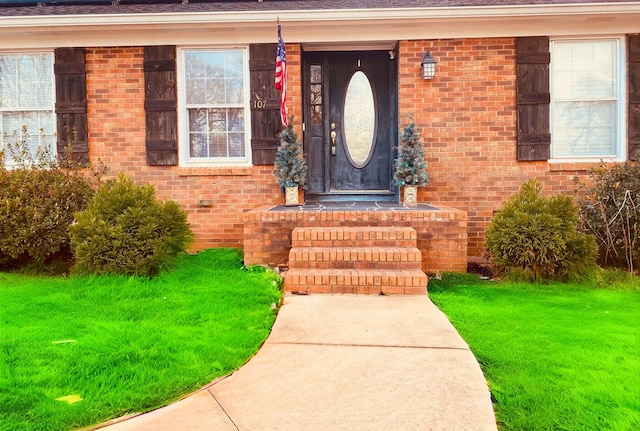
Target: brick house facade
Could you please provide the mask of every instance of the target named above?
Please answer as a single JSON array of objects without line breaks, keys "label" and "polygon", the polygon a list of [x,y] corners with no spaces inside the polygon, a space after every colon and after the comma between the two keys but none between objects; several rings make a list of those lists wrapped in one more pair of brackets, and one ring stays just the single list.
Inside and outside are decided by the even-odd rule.
[{"label": "brick house facade", "polygon": [[[296,132],[303,137],[303,123],[308,116],[302,91],[306,81],[304,59],[309,52],[389,50],[396,64],[396,122],[389,125],[398,131],[406,124],[405,114],[412,115],[424,138],[430,183],[419,191],[419,201],[467,212],[467,255],[472,258],[483,254],[484,234],[494,211],[530,177],[541,178],[547,193],[571,193],[575,175],[583,176],[601,157],[533,157],[541,160],[523,160],[518,158],[518,40],[529,37],[549,37],[553,40],[611,40],[620,45],[616,50],[616,81],[625,91],[617,93],[615,121],[625,127],[614,132],[612,161],[630,159],[635,148],[640,148],[640,59],[640,2],[599,2],[517,1],[509,2],[511,16],[502,17],[497,13],[478,16],[479,11],[487,11],[487,2],[469,2],[451,7],[442,2],[373,2],[381,9],[376,19],[376,8],[365,9],[357,2],[325,2],[321,9],[312,1],[270,2],[217,2],[152,9],[158,5],[104,6],[35,6],[0,8],[0,53],[54,52],[64,48],[83,48],[85,63],[87,152],[89,160],[102,160],[112,173],[126,172],[138,183],[154,183],[159,197],[178,201],[189,213],[189,222],[197,237],[193,249],[224,246],[243,247],[244,214],[260,206],[282,204],[283,196],[273,176],[273,165],[255,163],[257,153],[246,163],[183,164],[178,150],[178,163],[149,164],[148,85],[145,81],[145,46],[163,46],[179,52],[185,47],[247,47],[258,44],[273,44],[275,37],[275,14],[281,19],[287,52],[288,88],[287,104]],[[406,29],[398,28],[403,22],[379,23],[381,13],[402,11],[411,4],[414,9],[442,12],[455,28],[449,28],[441,15],[420,17]],[[420,66],[423,53],[429,50],[438,63],[434,80],[422,80]],[[318,24],[324,19],[329,27],[349,18],[350,35]],[[203,12],[213,23],[180,21],[193,18],[193,12]],[[194,35],[194,29],[213,35],[205,40]],[[149,24],[129,19],[140,16],[153,18]],[[246,134],[251,134],[257,117],[251,116]],[[230,27],[235,25],[247,32],[237,37]],[[187,136],[174,130],[176,145]],[[548,28],[565,19],[567,28]],[[244,101],[248,116],[253,95]],[[251,20],[242,16],[251,5]],[[11,38],[26,29],[22,40]],[[489,2],[491,7],[501,7],[504,2]],[[402,192],[392,187],[396,201]],[[529,12],[534,6],[551,9]],[[178,81],[185,71],[177,66]],[[85,25],[100,22],[93,31]],[[246,152],[252,154],[250,142],[248,136]],[[379,32],[375,25],[390,25]],[[60,14],[59,29],[53,21]],[[216,25],[222,28],[217,40]],[[315,9],[306,16],[305,9]]]}]

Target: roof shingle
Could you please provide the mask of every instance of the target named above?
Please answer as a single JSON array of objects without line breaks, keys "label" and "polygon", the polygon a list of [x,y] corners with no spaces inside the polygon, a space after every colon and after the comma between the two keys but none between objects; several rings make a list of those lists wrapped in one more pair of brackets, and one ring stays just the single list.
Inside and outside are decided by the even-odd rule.
[{"label": "roof shingle", "polygon": [[130,4],[45,5],[37,6],[9,6],[5,4],[11,0],[0,1],[0,16],[35,16],[68,15],[124,14],[219,12],[269,12],[303,10],[336,10],[359,9],[430,8],[461,8],[545,5],[597,4],[616,3],[640,3],[636,1],[620,0],[271,0],[259,1],[255,0],[225,1],[214,0],[210,1],[199,0],[184,4],[175,2],[163,4],[154,3]]}]

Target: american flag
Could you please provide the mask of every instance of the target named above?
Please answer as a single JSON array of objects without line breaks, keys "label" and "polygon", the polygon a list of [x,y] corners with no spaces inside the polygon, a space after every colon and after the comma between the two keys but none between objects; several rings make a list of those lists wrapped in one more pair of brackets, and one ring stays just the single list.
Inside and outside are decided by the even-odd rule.
[{"label": "american flag", "polygon": [[286,99],[286,83],[287,79],[286,70],[286,55],[284,43],[281,34],[281,25],[278,23],[278,42],[276,58],[275,83],[275,88],[281,92],[280,103],[280,111],[282,124],[285,128],[288,124],[287,120]]}]

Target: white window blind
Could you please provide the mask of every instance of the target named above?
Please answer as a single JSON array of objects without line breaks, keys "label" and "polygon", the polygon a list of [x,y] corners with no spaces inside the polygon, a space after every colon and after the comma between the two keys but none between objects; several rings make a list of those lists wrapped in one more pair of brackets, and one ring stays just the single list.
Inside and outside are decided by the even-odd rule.
[{"label": "white window blind", "polygon": [[[55,100],[54,91],[53,53],[0,53],[0,135],[2,139],[2,148],[6,149],[6,144],[17,139],[26,141],[33,156],[37,153],[38,147],[43,147],[53,152],[55,148],[55,134],[56,130],[54,106]],[[12,162],[7,153],[5,160],[9,166]],[[22,134],[23,126],[27,128],[27,135]]]},{"label": "white window blind", "polygon": [[617,156],[619,145],[618,129],[620,112],[619,101],[619,39],[604,39],[581,41],[553,41],[552,46],[552,57],[551,61],[552,73],[552,153],[554,158],[604,158]]}]

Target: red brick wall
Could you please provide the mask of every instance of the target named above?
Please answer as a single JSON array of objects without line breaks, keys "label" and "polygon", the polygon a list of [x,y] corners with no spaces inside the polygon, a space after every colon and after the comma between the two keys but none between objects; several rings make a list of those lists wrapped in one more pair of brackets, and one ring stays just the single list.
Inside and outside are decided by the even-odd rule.
[{"label": "red brick wall", "polygon": [[[147,166],[145,151],[145,129],[143,47],[119,47],[115,48],[91,48],[87,50],[87,86],[90,156],[93,161],[102,160],[110,170],[109,176],[115,176],[122,171],[131,176],[136,183],[154,183],[159,198],[177,200],[189,213],[189,221],[196,235],[195,249],[220,246],[242,247],[243,237],[243,212],[267,204],[278,204],[283,199],[272,172],[272,166],[237,167],[231,168],[181,168],[177,166]],[[299,87],[300,63],[296,56],[296,50],[292,46],[289,58],[289,79],[291,84]],[[300,91],[290,91],[289,98],[295,106],[290,109],[299,121]],[[209,199],[212,203],[211,207],[200,207],[199,199]]]},{"label": "red brick wall", "polygon": [[[468,214],[468,256],[482,256],[484,235],[494,211],[530,177],[536,177],[543,181],[545,192],[571,193],[574,188],[572,180],[576,174],[585,174],[575,169],[589,166],[550,164],[546,162],[520,162],[516,160],[516,90],[515,39],[511,38],[483,39],[401,41],[399,53],[399,98],[400,130],[408,123],[405,113],[413,116],[424,140],[429,177],[429,186],[419,189],[419,200],[464,209]],[[421,57],[425,51],[430,51],[437,62],[436,78],[432,80],[422,80],[420,76]]]},{"label": "red brick wall", "polygon": [[[545,162],[518,162],[515,158],[515,40],[511,38],[487,39],[401,41],[399,52],[399,88],[400,128],[407,124],[404,114],[413,115],[425,141],[430,183],[418,193],[421,201],[458,208],[468,212],[468,256],[482,256],[484,233],[494,211],[528,178],[534,176],[543,180],[547,192],[572,192],[572,179],[584,166],[549,164]],[[145,133],[143,55],[143,47],[120,47],[116,48],[88,48],[87,53],[87,78],[90,158],[101,159],[111,171],[111,175],[126,171],[138,183],[153,182],[156,186],[158,197],[177,201],[190,212],[189,220],[196,235],[195,249],[218,246],[243,246],[243,213],[263,205],[282,203],[283,199],[269,166],[222,168],[149,167],[145,162]],[[295,116],[294,126],[301,139],[302,100],[299,44],[288,44],[288,113]],[[421,55],[429,49],[438,63],[436,78],[430,82],[420,78]],[[205,208],[199,206],[200,199],[210,199],[213,206]]]}]

